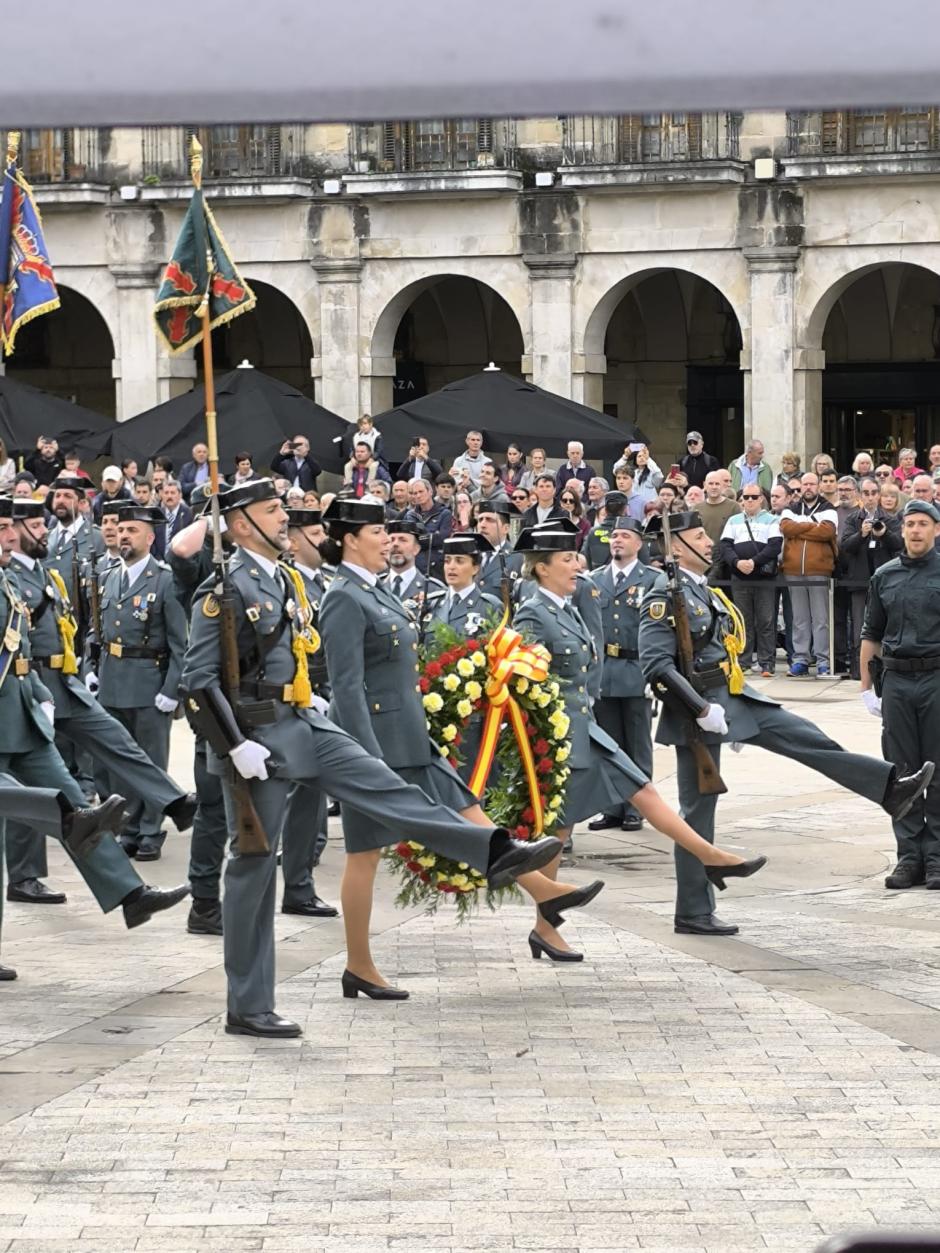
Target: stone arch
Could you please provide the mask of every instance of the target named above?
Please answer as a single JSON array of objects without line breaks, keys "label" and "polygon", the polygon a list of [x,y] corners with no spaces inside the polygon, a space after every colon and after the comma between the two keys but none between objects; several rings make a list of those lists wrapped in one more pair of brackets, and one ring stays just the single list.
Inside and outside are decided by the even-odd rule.
[{"label": "stone arch", "polygon": [[935,278],[940,278],[940,257],[937,265],[931,266],[920,260],[909,260],[898,254],[854,266],[833,279],[825,289],[815,297],[806,315],[801,330],[800,341],[806,348],[821,349],[830,315],[842,298],[860,279],[877,272],[906,269],[923,271]]},{"label": "stone arch", "polygon": [[99,307],[77,288],[60,280],[57,284],[61,308],[37,318],[23,326],[17,334],[15,354],[6,362],[6,371],[11,377],[71,400],[112,418],[116,411],[112,364],[117,355],[115,337]]},{"label": "stone arch", "polygon": [[[311,375],[311,361],[314,355],[313,336],[307,319],[298,304],[278,286],[246,272],[245,277],[258,299],[255,308],[217,329],[213,334],[213,353],[216,370],[220,372],[235,368],[246,358],[254,367],[296,388],[312,399],[314,395],[314,381]],[[201,376],[202,364],[201,352],[196,352],[197,369]]]}]

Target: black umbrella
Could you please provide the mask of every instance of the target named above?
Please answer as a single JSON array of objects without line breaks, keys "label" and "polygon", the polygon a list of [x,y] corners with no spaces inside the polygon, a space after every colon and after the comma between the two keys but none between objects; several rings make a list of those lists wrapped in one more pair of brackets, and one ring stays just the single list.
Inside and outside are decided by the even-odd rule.
[{"label": "black umbrella", "polygon": [[[234,455],[243,450],[250,452],[257,471],[264,471],[287,437],[304,434],[310,441],[311,453],[326,471],[342,472],[342,456],[335,438],[344,434],[349,423],[289,385],[245,364],[218,377],[215,386],[220,460],[223,474],[232,468]],[[157,456],[169,456],[177,467],[190,459],[193,444],[206,439],[204,386],[199,387],[113,426],[107,438],[99,442],[98,453],[118,462],[132,457],[142,464]]]},{"label": "black umbrella", "polygon": [[33,452],[41,435],[56,439],[63,450],[74,448],[83,456],[92,455],[96,440],[115,428],[114,420],[62,398],[4,375],[0,377],[0,435],[8,451]]},{"label": "black umbrella", "polygon": [[627,441],[647,442],[638,428],[492,367],[450,384],[427,396],[386,411],[373,419],[383,438],[386,453],[392,461],[405,459],[417,433],[428,437],[434,457],[452,457],[465,451],[465,433],[472,428],[482,432],[484,449],[504,452],[510,442],[518,442],[525,450],[538,445],[551,457],[565,456],[569,440],[581,441],[586,458],[604,459],[621,454]]}]

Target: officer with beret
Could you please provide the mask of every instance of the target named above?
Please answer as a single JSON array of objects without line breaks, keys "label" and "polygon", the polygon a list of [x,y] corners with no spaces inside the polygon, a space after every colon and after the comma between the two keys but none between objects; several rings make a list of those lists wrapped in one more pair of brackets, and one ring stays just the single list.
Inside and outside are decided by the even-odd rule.
[{"label": "officer with beret", "polygon": [[[697,727],[718,766],[722,742],[751,743],[797,761],[881,806],[896,820],[907,813],[933,777],[933,761],[925,762],[913,775],[902,777],[887,761],[848,752],[810,722],[791,713],[747,685],[736,658],[744,646],[743,620],[725,595],[707,584],[714,546],[696,511],[670,514],[671,548],[691,634],[693,674],[685,678],[679,660],[676,628],[667,575],[662,573],[642,601],[639,640],[640,662],[645,677],[665,702],[655,740],[676,747],[680,805],[691,826],[706,840],[713,842],[717,795],[699,792],[697,767],[691,746]],[[679,933],[731,936],[739,928],[714,916],[714,892],[700,864],[676,849],[677,898],[674,929]],[[654,516],[646,528],[647,536],[662,536],[662,519]]]},{"label": "officer with beret", "polygon": [[[179,683],[186,645],[187,627],[186,615],[176,596],[173,577],[169,567],[154,558],[151,551],[157,527],[166,525],[161,509],[129,502],[121,508],[118,526],[122,565],[107,572],[101,581],[100,604],[101,626],[98,699],[108,712],[123,724],[146,755],[163,771],[168,766],[171,721],[179,703]],[[126,853],[142,861],[159,860],[165,835],[161,825],[162,810],[137,793],[132,799],[128,827],[120,841]]]},{"label": "officer with beret", "polygon": [[[85,798],[54,745],[54,697],[32,664],[28,627],[29,609],[17,583],[5,573],[15,542],[12,499],[0,497],[0,771],[10,774],[27,787],[52,788],[76,811],[87,809]],[[189,894],[186,887],[162,891],[145,885],[113,840],[97,838],[74,845],[64,838],[63,844],[104,913],[122,906],[126,927],[135,928],[148,920],[153,914],[173,906]]]},{"label": "officer with beret", "polygon": [[[652,777],[653,763],[652,730],[652,702],[646,695],[646,682],[639,664],[638,637],[642,599],[656,583],[659,572],[641,562],[638,556],[644,542],[642,525],[630,516],[616,516],[609,532],[609,562],[588,576],[599,593],[603,635],[603,663],[600,694],[594,705],[594,714],[599,724],[648,777]],[[643,818],[626,802],[615,812],[604,813],[588,824],[590,831],[618,827],[625,831],[637,831],[643,827]]]},{"label": "officer with beret", "polygon": [[[299,615],[294,590],[278,563],[288,546],[287,516],[271,479],[232,486],[219,503],[236,550],[228,569],[228,584],[234,598],[240,685],[233,704],[222,688],[221,608],[210,580],[197,594],[183,676],[186,710],[192,724],[210,742],[210,767],[222,776],[234,814],[230,768],[249,781],[252,802],[269,840],[267,856],[246,856],[236,848],[226,862],[223,903],[225,968],[228,980],[227,1033],[287,1038],[301,1034],[301,1027],[274,1012],[275,980],[274,917],[277,845],[291,784],[321,786],[344,805],[344,817],[352,810],[362,815],[369,848],[376,850],[401,838],[402,832],[449,857],[485,869],[491,886],[501,886],[547,862],[560,846],[552,839],[521,845],[500,828],[478,826],[430,798],[386,766],[371,737],[368,749],[312,707],[306,661],[317,642]],[[371,636],[386,659],[391,659],[401,605],[369,571],[350,567],[338,573],[321,606],[321,624],[326,634],[329,606],[336,604],[339,639],[364,611],[354,596],[341,603],[337,580],[351,581],[380,600]],[[382,503],[338,498],[329,506],[333,517],[353,517],[388,544]],[[361,662],[350,671],[340,657],[335,664],[329,639],[334,692],[363,690]],[[343,913],[348,927],[350,907],[367,929],[370,904],[344,878]],[[354,997],[364,981],[346,981],[343,991]],[[372,510],[369,523],[362,522],[362,509]]]},{"label": "officer with beret", "polygon": [[[127,795],[147,795],[154,807],[171,817],[181,831],[191,826],[194,808],[191,798],[160,769],[135,742],[124,726],[104,710],[78,674],[79,659],[76,655],[74,612],[63,581],[55,569],[45,570],[42,563],[47,553],[47,530],[42,503],[19,499],[12,501],[12,547],[10,571],[30,612],[29,635],[33,667],[54,701],[54,724],[58,740],[89,754],[103,774],[113,776],[114,785]],[[64,895],[50,892],[40,881],[47,873],[45,842],[24,827],[11,823],[8,828],[8,899],[36,903],[52,903]]]},{"label": "officer with beret", "polygon": [[[862,699],[869,712],[883,719],[882,745],[885,758],[899,769],[935,754],[940,743],[940,555],[935,544],[940,535],[940,510],[931,502],[913,498],[904,506],[900,523],[905,552],[877,569],[871,579],[862,630],[860,659]],[[907,813],[896,817],[893,823],[899,862],[885,881],[886,888],[904,889],[923,884],[929,889],[940,890],[940,780],[935,776]]]}]

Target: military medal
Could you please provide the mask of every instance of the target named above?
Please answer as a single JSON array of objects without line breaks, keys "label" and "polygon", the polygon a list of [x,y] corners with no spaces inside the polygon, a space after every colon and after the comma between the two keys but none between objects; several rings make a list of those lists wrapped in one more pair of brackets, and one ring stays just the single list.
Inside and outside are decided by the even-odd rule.
[{"label": "military medal", "polygon": [[11,652],[16,651],[19,647],[21,643],[21,632],[9,626],[4,633],[4,647]]}]

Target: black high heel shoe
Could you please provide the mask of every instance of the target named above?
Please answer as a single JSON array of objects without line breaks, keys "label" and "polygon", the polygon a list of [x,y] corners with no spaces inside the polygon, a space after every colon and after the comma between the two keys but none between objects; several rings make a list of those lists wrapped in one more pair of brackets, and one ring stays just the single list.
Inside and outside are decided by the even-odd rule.
[{"label": "black high heel shoe", "polygon": [[542,918],[556,929],[564,920],[562,916],[563,911],[585,906],[597,896],[604,886],[604,881],[598,880],[586,886],[547,901],[538,903],[538,910]]},{"label": "black high heel shoe", "polygon": [[584,959],[582,953],[569,950],[561,950],[549,944],[533,929],[528,938],[528,942],[533,959],[540,959],[543,953],[553,962],[580,962]]},{"label": "black high heel shoe", "polygon": [[716,866],[708,865],[704,867],[707,878],[719,890],[726,890],[725,878],[744,878],[749,877],[758,871],[766,864],[767,858],[761,855],[748,861],[728,866]]},{"label": "black high heel shoe", "polygon": [[374,984],[364,980],[347,969],[342,976],[341,983],[344,998],[353,999],[357,997],[360,992],[371,999],[382,1000],[405,1000],[409,998],[409,992],[405,990]]}]

